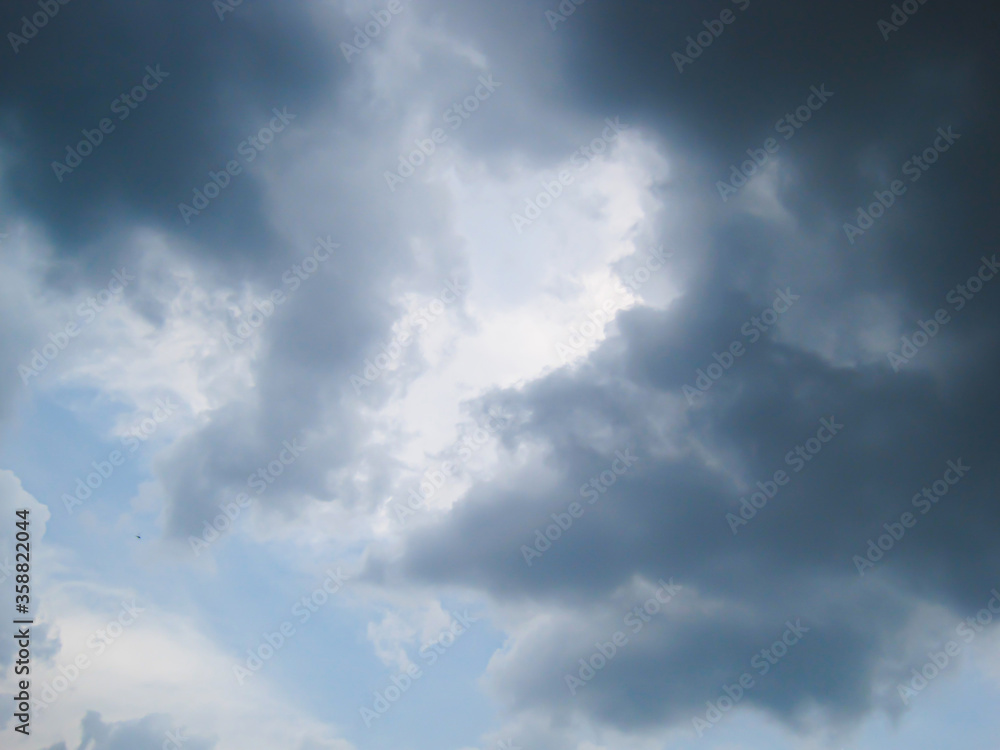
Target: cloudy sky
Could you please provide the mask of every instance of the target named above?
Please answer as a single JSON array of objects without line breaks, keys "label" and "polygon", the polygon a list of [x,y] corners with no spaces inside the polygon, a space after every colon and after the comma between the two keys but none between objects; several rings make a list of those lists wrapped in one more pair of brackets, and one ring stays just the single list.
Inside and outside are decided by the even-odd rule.
[{"label": "cloudy sky", "polygon": [[[772,750],[995,749],[1000,722],[1000,564],[997,439],[1000,287],[997,234],[997,57],[986,4],[710,1],[564,0],[111,0],[17,0],[0,16],[0,478],[0,718],[5,746],[47,750]],[[19,663],[16,618],[30,617],[30,674]],[[17,570],[16,542],[30,536],[30,571]],[[15,714],[27,678],[31,724]]]}]

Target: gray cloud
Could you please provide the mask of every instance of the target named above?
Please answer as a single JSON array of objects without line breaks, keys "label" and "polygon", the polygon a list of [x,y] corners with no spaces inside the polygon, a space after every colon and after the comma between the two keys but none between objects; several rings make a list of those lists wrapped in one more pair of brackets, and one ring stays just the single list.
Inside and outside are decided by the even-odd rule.
[{"label": "gray cloud", "polygon": [[[538,630],[491,671],[491,687],[515,710],[535,705],[563,714],[579,708],[621,728],[688,719],[735,677],[787,617],[803,617],[815,634],[746,700],[795,722],[817,704],[834,720],[857,718],[875,706],[894,710],[886,696],[907,659],[905,632],[923,619],[921,604],[939,604],[959,614],[979,608],[995,582],[990,573],[999,548],[980,530],[995,523],[996,398],[986,374],[995,370],[997,296],[985,290],[960,313],[944,301],[949,289],[976,273],[982,255],[993,256],[984,190],[994,183],[995,144],[984,130],[996,104],[982,83],[994,70],[971,3],[927,13],[886,44],[875,27],[877,13],[821,3],[805,24],[796,8],[752,7],[682,75],[669,55],[719,11],[707,3],[676,10],[624,3],[582,6],[559,31],[570,97],[594,116],[612,111],[652,132],[696,174],[682,173],[683,189],[700,191],[685,219],[704,230],[706,244],[686,252],[684,296],[663,313],[641,307],[618,315],[617,333],[577,369],[561,370],[522,389],[491,394],[488,400],[527,416],[521,428],[504,436],[509,448],[548,445],[545,465],[561,479],[549,486],[531,469],[498,485],[475,487],[447,519],[414,532],[400,561],[374,554],[368,574],[391,585],[412,581],[469,586],[507,605],[525,601],[573,607],[581,617],[606,618],[614,591],[633,579],[674,575],[701,599],[723,604],[661,621],[642,646],[621,657],[575,700],[567,692],[561,676],[603,631],[597,626],[572,639],[563,620]],[[714,184],[773,132],[774,122],[823,81],[837,93],[784,148],[776,198],[791,222],[752,215],[720,200]],[[613,447],[633,445],[644,459],[530,568],[519,548],[579,496],[578,488],[612,459],[611,444],[595,447],[592,424],[611,432]],[[953,315],[918,368],[897,373],[862,339],[879,315],[848,325],[850,310],[868,297],[886,302],[891,326],[909,334],[943,306]],[[855,249],[840,228],[889,183],[947,124],[963,137],[898,203]],[[851,559],[912,505],[911,499],[960,456],[975,469],[863,579]],[[724,516],[738,510],[738,499],[786,465],[785,454],[815,435],[820,419],[834,415],[845,429],[734,538]],[[739,329],[789,284],[803,301],[758,342],[692,408],[681,390],[734,339],[747,343]],[[836,362],[824,356],[821,335],[837,337]]]},{"label": "gray cloud", "polygon": [[[369,553],[368,580],[387,586],[465,586],[512,610],[526,604],[559,613],[491,664],[487,686],[513,712],[547,711],[567,722],[576,710],[625,730],[687,721],[795,617],[812,632],[745,700],[795,725],[817,704],[832,723],[856,720],[875,708],[895,711],[887,697],[931,623],[925,607],[936,604],[961,615],[978,608],[995,584],[996,454],[997,290],[988,287],[959,312],[945,300],[996,248],[996,48],[977,3],[929,4],[887,41],[875,24],[890,8],[826,2],[778,7],[753,0],[683,73],[671,57],[721,11],[718,3],[587,2],[553,33],[543,15],[551,2],[469,3],[439,1],[409,12],[471,44],[506,87],[488,102],[491,114],[457,133],[454,142],[505,176],[520,159],[541,170],[559,164],[595,123],[616,114],[657,145],[671,166],[670,179],[649,189],[683,217],[659,221],[658,235],[680,251],[672,272],[684,293],[664,311],[642,305],[618,315],[609,338],[581,364],[482,398],[480,406],[500,404],[519,420],[499,438],[508,453],[541,446],[547,453],[521,470],[472,488],[445,517],[413,524],[401,557],[375,546]],[[354,90],[335,44],[352,24],[338,17],[321,30],[305,5],[247,4],[220,25],[210,8],[151,3],[102,10],[71,4],[2,73],[3,201],[50,233],[67,262],[49,281],[64,288],[129,256],[129,231],[156,226],[218,286],[272,288],[316,235],[332,234],[342,253],[263,329],[252,402],[232,403],[157,457],[155,471],[168,496],[167,533],[191,534],[288,439],[302,434],[310,448],[265,498],[293,515],[307,496],[372,513],[400,473],[390,437],[373,442],[369,414],[406,389],[424,367],[419,352],[358,399],[348,383],[400,314],[392,301],[397,286],[432,293],[443,278],[466,271],[465,248],[444,192],[412,183],[390,196],[381,175],[411,138],[398,124],[418,104],[436,117],[481,69],[447,46],[406,40],[416,65],[381,98]],[[576,698],[568,693],[562,677],[629,609],[622,589],[671,575],[685,586],[686,594]],[[185,229],[175,208],[278,105],[299,114],[294,137],[276,141],[265,177],[238,180],[222,200]],[[48,165],[142,70],[159,62],[172,77],[63,185]],[[531,567],[520,549],[627,445],[641,460]],[[730,201],[722,202],[716,184],[776,132],[776,123],[823,84],[835,93],[779,151],[775,176],[758,175]],[[974,469],[863,578],[852,560],[958,457]],[[785,457],[832,417],[845,426],[735,537],[726,518],[756,483],[793,468]],[[787,287],[802,299],[691,406],[683,390],[734,340],[747,343],[741,328]],[[945,307],[954,317],[913,365],[895,373],[883,352]],[[908,191],[852,246],[842,227],[899,177]],[[905,163],[933,142],[942,126],[962,137],[917,183],[901,176]],[[362,462],[372,469],[367,484],[338,473]],[[0,29],[14,28],[21,11],[0,11]]]},{"label": "gray cloud", "polygon": [[[97,711],[88,711],[81,722],[82,738],[77,750],[160,750],[165,747],[182,747],[188,750],[211,750],[216,744],[215,740],[188,735],[183,729],[174,726],[169,716],[162,714],[151,714],[140,719],[128,721],[105,723]],[[63,741],[52,746],[46,750],[67,750],[67,745]],[[176,743],[178,739],[182,740],[181,744]]]}]

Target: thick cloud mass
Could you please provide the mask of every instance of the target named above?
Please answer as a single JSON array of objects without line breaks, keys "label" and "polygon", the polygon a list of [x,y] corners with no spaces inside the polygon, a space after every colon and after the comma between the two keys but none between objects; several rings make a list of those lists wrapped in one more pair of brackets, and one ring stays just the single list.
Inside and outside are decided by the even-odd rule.
[{"label": "thick cloud mass", "polygon": [[[532,415],[510,442],[550,448],[544,461],[560,480],[540,488],[533,476],[478,490],[446,520],[414,537],[400,566],[409,576],[482,588],[504,598],[557,599],[572,607],[598,606],[636,575],[651,581],[674,575],[702,600],[726,605],[691,611],[659,626],[661,643],[617,663],[587,697],[606,720],[627,723],[692,708],[739,672],[728,673],[777,636],[784,618],[802,617],[814,633],[789,672],[750,699],[782,712],[816,703],[837,712],[867,709],[876,677],[920,600],[955,608],[956,613],[979,610],[996,581],[997,541],[981,531],[998,521],[995,499],[996,443],[990,430],[995,398],[985,386],[960,399],[946,398],[927,376],[892,373],[883,363],[852,370],[832,367],[814,355],[773,341],[761,342],[693,408],[686,408],[679,388],[691,370],[656,353],[683,352],[706,342],[728,343],[718,318],[749,317],[756,308],[745,303],[731,313],[685,306],[686,299],[664,314],[638,312],[621,318],[622,335],[576,373],[561,372],[506,399],[505,407]],[[631,447],[640,459],[596,507],[528,567],[521,546],[535,544],[532,532],[582,497],[579,488],[614,461],[614,451],[595,448],[588,424],[606,427],[611,448]],[[912,506],[910,497],[942,476],[949,460],[961,458],[973,471],[881,564],[879,575],[859,576],[852,558]],[[510,665],[523,671],[523,683],[502,678],[519,704],[539,699],[569,702],[559,672],[573,665],[575,651],[556,647],[565,640],[555,631]],[[784,469],[791,481],[734,536],[725,514],[741,512],[737,501]],[[808,464],[786,454],[815,436],[824,418],[844,427]],[[632,712],[621,711],[622,690],[647,697]],[[624,348],[621,358],[607,350]]]},{"label": "thick cloud mass", "polygon": [[[45,222],[65,253],[107,262],[107,251],[96,248],[123,230],[122,219],[177,230],[182,224],[176,204],[191,201],[192,192],[236,155],[238,145],[271,119],[271,108],[287,107],[300,118],[309,115],[319,90],[337,79],[342,68],[333,64],[335,49],[313,29],[306,4],[258,5],[220,24],[211,3],[110,3],[97,8],[71,2],[7,61],[0,82],[4,95],[1,120],[7,141],[17,141],[16,157],[6,167],[6,189],[15,210]],[[190,231],[230,262],[267,252],[270,230],[260,213],[260,193],[253,183],[244,179],[231,187],[233,195],[192,227]],[[66,160],[66,147],[78,144],[82,129],[94,130],[102,118],[110,118],[115,129],[74,172],[58,183],[50,162]],[[119,98],[148,78],[147,65],[167,76],[142,100],[126,106]],[[0,13],[0,29],[20,29],[22,14],[38,7],[28,3],[12,3]]]},{"label": "thick cloud mass", "polygon": [[[580,698],[572,699],[561,680],[594,640],[615,630],[597,627],[567,644],[562,620],[535,632],[494,670],[494,685],[509,703],[523,709],[538,702],[554,710],[579,704],[619,727],[689,717],[780,633],[785,618],[801,617],[813,630],[776,677],[747,698],[787,717],[821,706],[835,716],[856,715],[880,703],[911,666],[904,634],[926,604],[947,606],[959,616],[982,607],[997,579],[996,505],[997,313],[1000,297],[989,287],[959,312],[944,297],[995,255],[995,214],[982,197],[996,189],[996,143],[987,135],[996,93],[981,86],[996,65],[973,3],[950,7],[884,43],[875,26],[876,11],[823,2],[808,9],[754,5],[680,76],[670,56],[717,11],[708,2],[674,10],[638,2],[580,8],[562,31],[571,49],[563,68],[582,104],[596,114],[613,111],[661,131],[665,142],[705,167],[696,222],[709,240],[686,264],[690,286],[665,312],[637,309],[618,316],[619,333],[576,370],[561,370],[522,389],[490,396],[529,418],[506,442],[546,453],[536,459],[557,477],[542,484],[534,472],[472,490],[462,508],[411,538],[401,561],[372,563],[372,575],[464,584],[506,600],[560,601],[579,611],[607,611],[613,593],[636,575],[650,581],[674,575],[701,604],[662,621],[639,649],[620,657]],[[773,124],[823,83],[835,94],[785,146],[773,191],[787,219],[770,221],[722,202],[710,186],[774,133]],[[895,373],[883,352],[872,353],[865,329],[883,321],[850,319],[864,300],[893,300],[901,335],[946,307],[953,317],[918,367]],[[599,510],[589,513],[529,567],[520,548],[579,496],[578,487],[612,463],[614,449],[633,446],[641,461],[611,489]],[[881,190],[948,125],[962,138],[855,247],[840,227]],[[879,563],[878,573],[860,577],[853,558],[913,505],[911,497],[944,475],[949,459],[973,466],[970,474]],[[740,328],[771,303],[779,287],[799,295],[783,332],[750,345]],[[725,514],[739,512],[738,500],[783,468],[792,479],[734,538]],[[735,340],[749,345],[747,354],[691,406],[681,390]],[[835,418],[844,428],[798,475],[785,455],[815,435],[823,418]],[[608,435],[595,447],[594,425]],[[898,337],[884,343],[900,352]]]},{"label": "thick cloud mass", "polygon": [[[506,642],[485,656],[481,685],[525,743],[579,750],[691,728],[691,718],[749,670],[759,679],[742,700],[796,731],[860,726],[872,714],[902,714],[897,687],[961,619],[983,608],[1000,581],[996,372],[1000,369],[996,40],[987,3],[916,3],[904,24],[888,26],[895,4],[611,1],[407,2],[353,58],[342,51],[383,4],[245,1],[220,21],[211,2],[75,3],[68,3],[0,66],[0,171],[1,233],[0,416],[5,426],[47,399],[98,424],[94,411],[172,393],[184,409],[134,467],[134,484],[94,527],[132,524],[141,505],[175,556],[266,469],[267,491],[229,534],[259,546],[262,561],[287,539],[297,540],[287,559],[349,559],[382,624],[365,623],[378,655],[397,658],[453,593],[485,602]],[[122,265],[136,272],[135,284],[35,381],[16,368]],[[569,690],[565,679],[668,579],[682,588],[584,688]],[[296,117],[190,224],[178,211],[279,109]],[[170,73],[71,173],[58,179],[52,168],[149,68]],[[106,724],[92,711],[82,721],[85,750],[162,746],[163,716]],[[752,661],[793,623],[805,634],[762,675]],[[512,419],[481,445],[460,442],[498,408]],[[36,3],[13,3],[0,10],[0,31],[17,30]],[[321,237],[339,246],[293,285],[291,281]],[[602,284],[639,285],[629,302],[602,308]],[[404,498],[433,485],[412,522],[392,522]],[[466,290],[417,325],[448,282]],[[594,745],[574,734],[580,724],[619,733]],[[458,465],[447,486],[427,478],[444,458]],[[307,447],[293,462],[274,462],[293,439]],[[645,259],[656,247],[669,254],[643,278]],[[15,474],[3,473],[10,498],[22,491]],[[501,82],[488,96],[477,92],[486,75]],[[592,337],[579,324],[602,309]],[[254,332],[231,347],[238,326]],[[609,139],[606,122],[627,124]],[[264,303],[279,288],[288,300]]]}]

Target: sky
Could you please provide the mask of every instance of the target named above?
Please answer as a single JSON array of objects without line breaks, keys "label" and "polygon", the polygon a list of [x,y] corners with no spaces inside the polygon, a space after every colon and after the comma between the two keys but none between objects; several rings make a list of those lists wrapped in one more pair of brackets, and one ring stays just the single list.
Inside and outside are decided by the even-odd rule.
[{"label": "sky", "polygon": [[17,0],[0,15],[0,508],[0,745],[37,750],[934,750],[944,746],[994,750],[1000,725],[1000,545],[997,541],[1000,267],[997,256],[998,64],[986,3],[918,1],[868,4],[605,0],[107,0]]}]

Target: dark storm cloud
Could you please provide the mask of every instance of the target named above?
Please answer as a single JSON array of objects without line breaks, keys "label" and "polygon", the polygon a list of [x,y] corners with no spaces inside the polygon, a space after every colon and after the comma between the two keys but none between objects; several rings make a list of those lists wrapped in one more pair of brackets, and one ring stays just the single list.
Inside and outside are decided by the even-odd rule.
[{"label": "dark storm cloud", "polygon": [[[562,676],[602,632],[596,627],[575,640],[557,627],[538,630],[493,672],[494,687],[512,707],[585,708],[620,727],[686,718],[737,676],[785,619],[799,617],[814,630],[771,681],[744,699],[790,719],[816,704],[836,718],[886,706],[909,656],[902,633],[917,617],[917,602],[942,604],[961,616],[982,606],[994,585],[999,546],[984,530],[997,524],[996,394],[998,290],[989,286],[960,310],[945,299],[995,253],[996,144],[988,133],[996,114],[995,55],[976,3],[927,6],[886,42],[875,24],[892,8],[821,3],[803,7],[752,2],[682,74],[671,57],[725,7],[717,4],[586,3],[558,28],[552,43],[564,45],[565,100],[597,117],[612,111],[661,139],[668,158],[698,171],[677,175],[697,209],[684,217],[710,238],[701,256],[687,263],[684,295],[663,312],[640,308],[618,315],[618,332],[579,369],[559,371],[525,388],[489,396],[529,419],[504,442],[552,446],[546,464],[562,478],[553,489],[530,473],[473,489],[444,521],[414,532],[400,561],[373,555],[369,574],[377,580],[462,584],[506,601],[560,602],[586,616],[608,612],[610,595],[638,574],[651,581],[671,575],[701,597],[726,604],[663,620],[642,646],[622,656],[576,700],[567,693]],[[934,370],[894,372],[885,356],[854,367],[836,366],[812,351],[812,341],[782,342],[769,331],[690,407],[682,390],[734,340],[749,343],[740,330],[787,285],[801,297],[782,325],[813,332],[842,325],[850,303],[866,295],[899,302],[898,313],[908,334],[944,307],[950,318],[921,356]],[[737,199],[722,202],[716,184],[775,132],[775,124],[824,83],[835,95],[781,149],[777,197],[793,222],[748,216]],[[605,425],[616,447],[634,446],[641,460],[529,568],[520,549],[582,493],[578,490],[614,458],[578,425]],[[783,468],[792,479],[735,537],[725,515],[739,512],[738,500]],[[841,227],[898,178],[908,190],[853,247]],[[920,521],[862,578],[853,559],[907,510]],[[924,517],[914,499],[960,458],[973,469]],[[902,169],[949,125],[962,137],[914,183]],[[797,473],[787,457],[831,418],[845,427]],[[851,351],[862,349],[857,329],[846,336]]]},{"label": "dark storm cloud", "polygon": [[[552,32],[544,14],[559,3],[539,2],[504,5],[450,4],[447,18],[515,76],[528,75],[541,107],[530,109],[520,128],[510,128],[510,113],[491,120],[489,129],[470,129],[479,150],[527,150],[542,164],[566,155],[548,136],[545,112],[586,112],[597,122],[612,113],[661,139],[669,158],[692,169],[675,177],[710,203],[720,201],[716,182],[730,177],[730,167],[747,159],[746,149],[759,149],[766,138],[775,137],[781,147],[779,156],[790,168],[780,184],[779,197],[805,229],[826,233],[841,246],[855,282],[881,290],[900,288],[927,301],[937,295],[936,279],[948,272],[957,274],[992,241],[997,225],[989,196],[995,196],[994,166],[1000,153],[990,133],[997,107],[997,90],[988,83],[998,71],[990,32],[980,21],[986,9],[978,2],[925,6],[886,41],[876,23],[892,14],[891,2],[859,8],[825,1],[805,6],[758,2],[720,3],[586,2]],[[848,244],[840,227],[898,177],[905,162],[932,144],[938,127],[952,126],[963,137],[855,247]],[[787,142],[775,129],[776,122],[806,103],[813,86],[835,93]],[[680,73],[674,58],[725,9],[733,10],[734,21]],[[731,220],[733,200],[719,210],[715,221]],[[885,242],[888,226],[894,230],[894,242]],[[946,237],[952,251],[940,252]]]},{"label": "dark storm cloud", "polygon": [[[568,51],[562,67],[574,103],[597,116],[611,110],[658,130],[670,147],[703,155],[707,173],[698,177],[706,199],[718,199],[715,181],[729,178],[731,165],[747,159],[747,148],[759,148],[766,137],[776,137],[794,172],[782,185],[778,195],[804,227],[825,231],[842,246],[848,263],[877,274],[876,285],[901,289],[925,304],[938,295],[937,279],[963,273],[977,255],[993,245],[997,223],[987,195],[995,194],[998,147],[990,133],[997,109],[996,60],[989,30],[981,22],[984,3],[923,4],[912,19],[885,40],[876,23],[893,13],[890,2],[859,7],[830,2],[802,5],[753,2],[742,12],[737,4],[700,2],[670,5],[644,2],[588,3],[556,35]],[[904,163],[933,143],[938,127],[951,125],[963,137],[854,248],[832,226],[856,219],[856,207],[871,203],[873,190],[883,191],[897,178]],[[775,122],[805,102],[811,87],[825,84],[835,94],[788,142],[774,133]],[[681,73],[672,56],[728,5],[737,18]]]},{"label": "dark storm cloud", "polygon": [[[272,108],[287,107],[302,123],[317,104],[316,96],[337,81],[344,71],[335,46],[323,37],[306,3],[246,4],[220,22],[210,2],[108,3],[96,6],[71,1],[15,53],[7,43],[1,75],[0,139],[7,160],[3,189],[11,210],[40,223],[49,231],[61,254],[88,258],[102,274],[110,254],[126,253],[126,234],[136,225],[151,225],[211,245],[211,254],[230,259],[264,254],[272,238],[261,213],[259,188],[251,177],[235,178],[225,197],[186,228],[176,204],[192,201],[192,190],[208,182],[208,172],[223,169],[242,142],[270,122]],[[113,128],[75,170],[58,181],[51,162],[67,160],[66,146],[76,146],[84,137],[81,130],[95,131],[106,117]],[[0,31],[20,34],[23,16],[39,11],[36,2],[7,3],[0,13]],[[121,99],[145,81],[148,89],[142,102]],[[280,136],[271,148],[281,149]]]},{"label": "dark storm cloud", "polygon": [[[373,563],[372,574],[470,586],[504,600],[560,601],[581,610],[606,608],[609,595],[637,574],[651,580],[670,575],[703,597],[729,605],[678,621],[664,620],[642,650],[634,650],[586,693],[584,706],[624,727],[688,713],[737,676],[771,630],[788,618],[801,617],[815,634],[789,661],[791,668],[746,699],[788,716],[814,702],[838,715],[868,709],[872,685],[913,609],[912,595],[964,612],[975,608],[995,583],[996,542],[978,531],[996,524],[996,397],[985,383],[962,398],[946,397],[927,376],[893,373],[886,363],[855,370],[833,368],[815,356],[772,341],[761,341],[692,408],[685,409],[681,388],[704,363],[691,354],[701,345],[707,353],[722,351],[735,330],[727,322],[759,313],[759,306],[735,298],[719,313],[720,294],[697,289],[665,314],[639,310],[619,316],[626,355],[622,361],[601,356],[575,373],[560,372],[518,393],[496,394],[509,410],[532,415],[518,433],[505,436],[513,445],[547,443],[553,447],[548,463],[562,479],[553,491],[527,476],[511,479],[502,490],[480,486],[441,524],[416,533],[401,564]],[[497,678],[506,699],[521,708],[536,698],[556,707],[574,705],[561,681],[573,651],[558,632],[547,632]],[[535,533],[575,501],[584,505],[582,486],[608,466],[615,456],[595,451],[580,424],[604,424],[619,447],[631,446],[640,459],[596,505],[528,567],[522,545],[535,545]],[[871,571],[861,578],[852,559],[907,510],[920,515],[911,498],[944,474],[949,460],[960,458],[973,469],[954,490]],[[734,536],[725,515],[740,513],[738,500],[783,469],[791,480]],[[804,461],[794,450],[816,436],[824,421],[844,425],[816,456]],[[666,458],[660,421],[678,420],[670,444],[677,457]],[[619,705],[625,694],[647,696],[627,713]],[[886,599],[881,587],[891,580],[898,593]],[[663,394],[672,394],[677,409],[664,408]],[[707,463],[704,450],[721,464]]]}]

